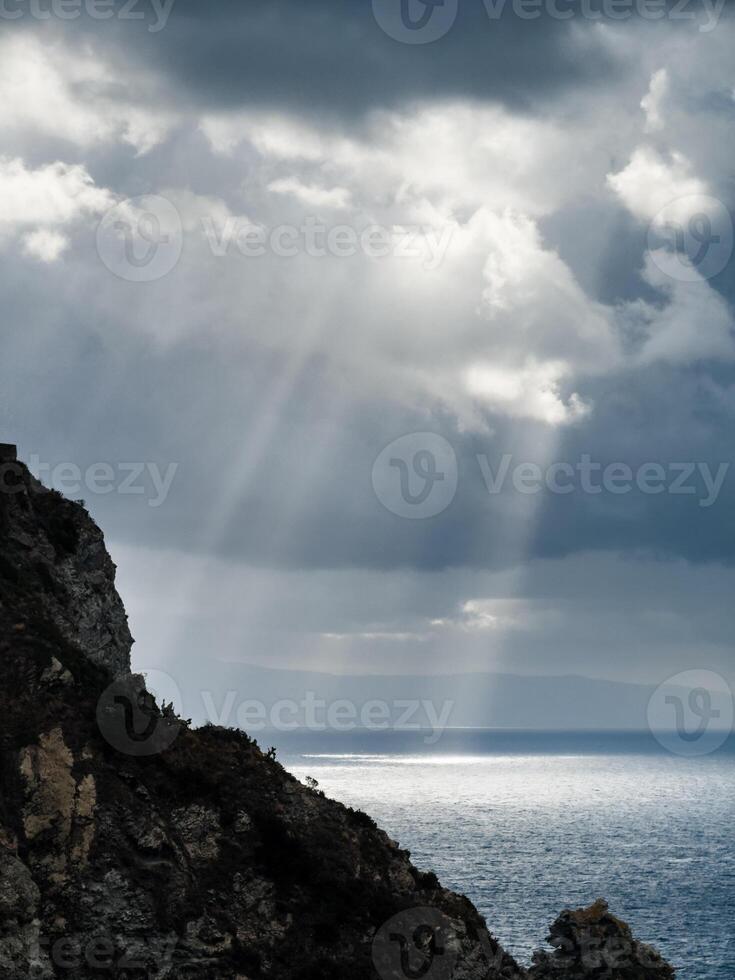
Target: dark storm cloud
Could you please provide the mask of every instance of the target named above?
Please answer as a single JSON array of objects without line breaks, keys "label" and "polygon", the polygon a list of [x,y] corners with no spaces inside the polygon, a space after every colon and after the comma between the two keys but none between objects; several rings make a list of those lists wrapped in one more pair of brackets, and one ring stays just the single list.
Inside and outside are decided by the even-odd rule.
[{"label": "dark storm cloud", "polygon": [[[662,6],[654,3],[649,17],[646,0],[630,0],[622,5],[605,0],[542,0],[537,4],[506,0],[447,0],[447,7],[457,9],[456,20],[446,34],[430,44],[405,44],[389,36],[380,28],[369,0],[246,0],[225,0],[204,4],[194,0],[175,0],[166,15],[149,10],[150,3],[139,2],[135,12],[142,20],[74,21],[69,30],[90,29],[101,43],[113,37],[140,63],[169,75],[172,97],[203,107],[235,108],[252,104],[339,115],[345,123],[366,110],[415,99],[463,97],[503,101],[517,109],[550,101],[561,91],[578,87],[595,88],[626,71],[624,52],[613,54],[599,28],[634,21],[651,31],[662,29]],[[728,16],[714,0],[667,0],[665,23],[695,36],[701,25],[716,31],[720,16]],[[422,3],[417,0],[415,12],[422,13]]]},{"label": "dark storm cloud", "polygon": [[434,43],[413,45],[398,42],[380,30],[368,0],[313,0],[307,4],[298,0],[235,0],[204,5],[193,0],[177,0],[165,28],[151,34],[142,22],[84,23],[102,44],[115,36],[130,58],[169,77],[170,98],[183,99],[190,105],[223,109],[253,105],[338,115],[347,124],[366,110],[412,100],[461,97],[498,100],[518,108],[551,100],[558,91],[571,87],[599,85],[620,68],[593,29],[578,30],[581,19],[559,20],[543,15],[537,20],[524,20],[514,15],[510,5],[498,19],[491,19],[480,0],[459,4],[456,22],[446,35]]}]

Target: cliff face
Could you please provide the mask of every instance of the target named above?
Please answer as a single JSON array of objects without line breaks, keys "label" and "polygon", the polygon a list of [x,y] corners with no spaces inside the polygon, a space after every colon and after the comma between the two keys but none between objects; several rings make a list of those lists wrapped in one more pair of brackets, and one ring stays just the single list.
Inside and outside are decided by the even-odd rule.
[{"label": "cliff face", "polygon": [[53,624],[64,639],[82,651],[89,660],[106,668],[116,676],[130,672],[130,653],[133,642],[122,602],[114,587],[115,568],[106,550],[102,533],[79,505],[45,489],[21,464],[5,462],[0,489],[3,499],[0,505],[0,573],[3,583],[2,601],[9,613],[32,628],[42,621]]},{"label": "cliff face", "polygon": [[[147,695],[142,678],[129,675],[130,633],[101,534],[83,508],[43,489],[20,463],[10,474],[5,467],[0,494],[0,771],[0,976],[9,978],[166,977],[319,980],[404,980],[520,980],[529,976],[499,946],[472,905],[411,865],[409,855],[364,816],[299,783],[243,733],[211,727],[194,731]],[[562,917],[551,936],[563,936],[554,954],[538,955],[531,978],[615,977],[624,980],[668,980],[674,972],[651,954],[635,960],[631,972],[605,973],[585,965],[591,933],[604,949],[610,924],[599,908],[583,926]],[[629,952],[639,948],[625,930],[618,935]]]}]

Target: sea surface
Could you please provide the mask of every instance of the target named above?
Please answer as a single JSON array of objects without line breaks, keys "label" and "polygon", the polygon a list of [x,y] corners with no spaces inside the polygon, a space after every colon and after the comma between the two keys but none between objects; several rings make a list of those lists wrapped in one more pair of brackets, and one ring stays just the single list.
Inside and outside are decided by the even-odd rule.
[{"label": "sea surface", "polygon": [[657,946],[676,967],[679,980],[735,980],[735,738],[704,758],[683,758],[662,748],[649,734],[455,731],[445,733],[437,745],[427,746],[419,733],[319,734],[288,733],[273,737],[280,761],[299,778],[314,777],[327,795],[368,813],[393,837],[410,850],[416,866],[434,870],[444,885],[468,895],[486,918],[492,932],[519,961],[529,963],[531,950],[543,944],[549,925],[562,908],[584,906],[603,895],[614,912],[630,923],[636,936]]}]

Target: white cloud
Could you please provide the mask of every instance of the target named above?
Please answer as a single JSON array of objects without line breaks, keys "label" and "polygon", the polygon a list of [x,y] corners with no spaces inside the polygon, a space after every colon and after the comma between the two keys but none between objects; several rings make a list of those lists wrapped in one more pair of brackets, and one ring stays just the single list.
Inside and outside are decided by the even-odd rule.
[{"label": "white cloud", "polygon": [[502,333],[504,347],[517,348],[519,353],[531,351],[539,358],[566,361],[580,367],[592,368],[601,364],[608,365],[616,354],[609,313],[605,307],[590,300],[576,281],[570,269],[554,251],[544,247],[536,224],[526,216],[507,211],[500,215],[489,214],[486,218],[490,247],[483,273],[486,285],[482,293],[483,308],[496,333]]},{"label": "white cloud", "polygon": [[328,141],[318,130],[305,123],[293,120],[286,116],[266,114],[256,112],[207,114],[200,119],[199,125],[214,152],[223,155],[230,155],[245,142],[251,142],[262,155],[291,160],[319,160],[326,157],[328,150]]},{"label": "white cloud", "polygon": [[19,240],[24,254],[45,263],[52,263],[58,260],[70,244],[66,230],[79,222],[101,214],[114,204],[114,197],[107,189],[97,187],[86,169],[80,165],[69,165],[59,161],[34,169],[29,169],[21,159],[0,157],[0,244]]},{"label": "white cloud", "polygon": [[67,140],[81,147],[112,141],[127,142],[140,153],[145,153],[162,140],[175,122],[175,115],[164,108],[153,107],[149,91],[153,83],[141,71],[135,72],[135,83],[122,86],[117,71],[82,46],[70,49],[59,43],[44,44],[37,36],[7,33],[0,40],[0,130],[7,140],[9,135],[38,134]]},{"label": "white cloud", "polygon": [[[467,428],[487,428],[490,413],[538,421],[553,427],[573,423],[594,408],[578,391],[579,380],[662,360],[682,363],[728,347],[728,308],[703,281],[698,297],[648,270],[647,281],[661,293],[661,304],[604,305],[588,296],[561,257],[544,243],[535,219],[513,210],[496,213],[480,206],[465,222],[454,222],[449,246],[442,261],[428,271],[422,259],[393,254],[378,260],[359,253],[351,259],[299,254],[288,260],[288,280],[284,283],[284,260],[268,252],[259,258],[248,258],[237,252],[237,228],[251,219],[235,218],[221,199],[170,189],[163,193],[178,207],[188,238],[179,269],[170,277],[171,302],[181,314],[156,325],[156,339],[171,342],[197,326],[189,311],[207,311],[207,319],[234,342],[263,344],[263,323],[268,323],[267,344],[286,353],[316,351],[366,396],[382,395],[418,408],[441,403]],[[619,339],[626,331],[643,338],[635,352],[625,355]],[[441,227],[441,215],[427,205],[423,214],[435,234]],[[688,317],[707,316],[707,327],[687,327]],[[128,307],[129,319],[146,327],[147,318]],[[293,309],[309,310],[307,318],[293,316]],[[218,290],[207,288],[216,275]],[[145,297],[135,293],[133,301],[143,303]],[[315,274],[319,282],[318,296],[314,291]],[[118,304],[110,294],[111,311]]]},{"label": "white cloud", "polygon": [[487,326],[463,370],[465,391],[489,408],[512,416],[530,418],[558,426],[584,416],[590,410],[577,393],[563,394],[563,387],[572,384],[578,372],[602,373],[614,366],[620,358],[612,311],[589,299],[574,278],[569,268],[555,252],[544,247],[536,224],[526,216],[507,211],[501,215],[483,215],[486,254],[479,312]]},{"label": "white cloud", "polygon": [[663,129],[665,124],[662,112],[663,103],[669,91],[670,81],[668,71],[664,68],[655,72],[652,76],[648,92],[641,101],[641,106],[646,116],[646,132],[652,132]]},{"label": "white cloud", "polygon": [[0,227],[46,226],[63,225],[70,223],[82,216],[101,213],[114,204],[114,198],[108,190],[97,187],[84,166],[70,165],[58,161],[32,170],[28,169],[22,160],[0,157]]},{"label": "white cloud", "polygon": [[58,260],[69,245],[69,239],[61,233],[47,229],[39,229],[25,235],[22,240],[25,254],[45,263],[52,263]]},{"label": "white cloud", "polygon": [[306,205],[312,207],[324,207],[336,209],[344,209],[350,206],[350,192],[346,189],[341,187],[327,188],[302,183],[298,177],[289,177],[272,181],[268,186],[268,190],[274,193],[293,196]]},{"label": "white cloud", "polygon": [[[657,223],[673,218],[683,222],[701,209],[708,195],[708,188],[706,183],[693,174],[691,164],[681,153],[673,152],[668,160],[651,147],[643,146],[635,150],[628,165],[620,172],[608,175],[607,180],[609,185],[629,211],[638,218]],[[666,208],[666,219],[658,216]]]},{"label": "white cloud", "polygon": [[[493,208],[518,207],[531,214],[544,214],[570,196],[568,147],[569,133],[549,120],[512,115],[500,107],[455,103],[418,106],[404,112],[374,112],[362,133],[349,136],[284,115],[257,112],[206,116],[199,123],[214,152],[230,155],[243,145],[250,145],[265,159],[289,165],[292,171],[282,179],[306,184],[300,172],[294,178],[293,165],[298,162],[302,171],[338,178],[340,188],[350,193],[359,204],[376,209],[383,206],[422,207],[427,200],[448,218],[455,208]],[[572,165],[582,173],[585,164],[580,158]]]},{"label": "white cloud", "polygon": [[[670,70],[643,65],[630,90],[647,77],[648,91],[641,103],[646,119],[634,120],[612,98],[601,116],[599,94],[570,117],[526,117],[496,106],[462,102],[426,103],[391,112],[375,112],[360,129],[336,131],[282,114],[251,111],[205,117],[200,124],[214,152],[246,156],[253,169],[268,174],[267,189],[293,196],[308,206],[319,206],[338,189],[337,200],[349,198],[357,215],[391,226],[416,222],[435,230],[453,227],[450,248],[429,277],[414,263],[391,256],[375,267],[365,263],[321,265],[318,318],[351,323],[350,334],[329,329],[329,356],[354,378],[364,377],[410,403],[442,402],[467,427],[483,426],[488,411],[562,426],[586,415],[592,408],[575,388],[580,380],[655,361],[697,359],[704,351],[727,349],[727,308],[706,283],[701,283],[699,300],[647,272],[647,281],[661,293],[660,307],[602,305],[586,293],[563,258],[542,240],[538,223],[561,208],[603,199],[606,182],[629,211],[661,232],[703,210],[709,186],[686,157],[639,144],[643,130],[662,129],[665,109],[680,124]],[[633,320],[644,339],[635,354],[625,354],[620,339]],[[632,147],[627,166],[609,174],[609,158],[622,147]],[[688,316],[704,312],[710,317],[708,328],[683,328]],[[289,287],[294,289],[299,277],[298,263],[290,264]]]},{"label": "white cloud", "polygon": [[512,627],[518,624],[518,619],[509,613],[514,606],[519,607],[520,603],[509,600],[479,599],[466,600],[462,605],[460,617],[455,621],[464,631],[476,631],[495,630]]},{"label": "white cloud", "polygon": [[590,406],[584,403],[578,394],[573,392],[565,402],[561,392],[561,384],[569,379],[571,371],[568,365],[558,362],[547,362],[539,365],[532,362],[520,368],[479,364],[470,367],[466,373],[466,387],[468,392],[491,410],[514,417],[534,419],[552,425],[559,425],[574,421],[589,413]]},{"label": "white cloud", "polygon": [[340,642],[345,641],[350,642],[361,641],[367,643],[373,643],[377,641],[385,641],[402,643],[425,642],[430,639],[431,633],[425,633],[398,631],[371,630],[346,633],[325,632],[320,634],[321,638]]},{"label": "white cloud", "polygon": [[[193,235],[205,231],[210,227],[220,231],[235,217],[222,199],[213,195],[205,195],[197,194],[187,189],[175,188],[164,188],[161,193],[164,198],[172,203],[177,211],[184,229]],[[249,222],[244,215],[237,216],[241,222]]]}]

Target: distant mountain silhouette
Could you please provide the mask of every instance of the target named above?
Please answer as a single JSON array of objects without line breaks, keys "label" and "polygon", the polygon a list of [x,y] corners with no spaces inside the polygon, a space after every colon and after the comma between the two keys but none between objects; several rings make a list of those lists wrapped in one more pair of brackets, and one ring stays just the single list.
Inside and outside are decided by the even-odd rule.
[{"label": "distant mountain silhouette", "polygon": [[[275,706],[286,700],[300,705],[297,716],[283,707],[283,718],[308,728],[303,702],[309,693],[329,706],[342,701],[355,705],[357,728],[366,705],[379,700],[389,705],[391,726],[408,710],[399,704],[407,701],[430,702],[437,716],[446,702],[453,702],[446,726],[543,730],[605,729],[640,730],[647,728],[646,709],[655,687],[576,676],[532,676],[497,673],[431,675],[339,675],[315,672],[273,669],[240,663],[191,661],[179,664],[178,675],[188,679],[182,690],[184,712],[198,724],[208,720],[234,725],[245,701],[262,701],[269,722]],[[420,705],[406,724],[431,727],[431,719]]]}]

